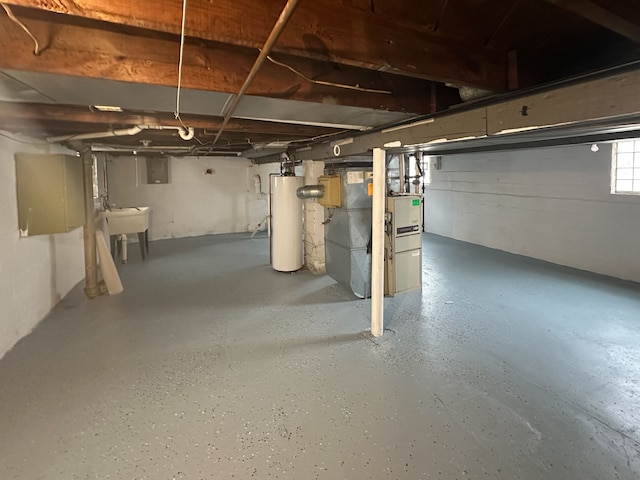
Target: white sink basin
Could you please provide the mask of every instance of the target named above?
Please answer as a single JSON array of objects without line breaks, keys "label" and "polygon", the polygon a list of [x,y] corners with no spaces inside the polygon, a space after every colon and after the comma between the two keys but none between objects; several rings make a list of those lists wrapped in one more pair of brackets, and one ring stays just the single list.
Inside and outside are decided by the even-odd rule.
[{"label": "white sink basin", "polygon": [[130,207],[128,208],[116,208],[102,212],[103,217],[105,218],[109,227],[109,235],[115,235],[133,233],[143,232],[147,230],[149,226],[149,207]]}]

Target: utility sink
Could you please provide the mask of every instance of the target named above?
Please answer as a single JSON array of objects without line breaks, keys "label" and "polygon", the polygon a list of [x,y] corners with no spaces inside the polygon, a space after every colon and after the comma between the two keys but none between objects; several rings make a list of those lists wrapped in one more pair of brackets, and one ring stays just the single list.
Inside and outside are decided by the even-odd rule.
[{"label": "utility sink", "polygon": [[108,223],[110,235],[120,235],[124,234],[145,232],[149,226],[149,207],[129,207],[125,208],[114,208],[101,213]]}]

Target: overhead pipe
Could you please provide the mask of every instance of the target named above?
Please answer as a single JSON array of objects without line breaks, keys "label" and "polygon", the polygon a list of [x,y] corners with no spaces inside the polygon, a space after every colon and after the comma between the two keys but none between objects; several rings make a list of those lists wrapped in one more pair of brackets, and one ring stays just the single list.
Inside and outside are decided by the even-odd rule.
[{"label": "overhead pipe", "polygon": [[181,139],[187,141],[193,139],[195,135],[195,131],[193,127],[182,128],[178,127],[178,133]]},{"label": "overhead pipe", "polygon": [[180,138],[186,141],[193,139],[195,135],[195,131],[193,127],[189,127],[156,125],[137,125],[132,127],[124,129],[69,135],[47,137],[47,141],[50,143],[56,143],[64,141],[77,140],[87,140],[105,138],[127,136],[133,136],[145,130],[177,130]]},{"label": "overhead pipe", "polygon": [[77,140],[84,140],[102,138],[125,136],[131,136],[141,132],[144,128],[141,126],[136,126],[125,129],[113,130],[98,132],[80,134],[57,136],[47,137],[47,142],[52,143],[56,143],[64,141]]},{"label": "overhead pipe", "polygon": [[220,129],[212,143],[212,146],[216,144],[235,110],[251,84],[258,71],[269,55],[275,43],[297,7],[299,0],[288,0],[259,54],[238,94],[233,99],[226,112]]},{"label": "overhead pipe", "polygon": [[[193,150],[193,146],[180,146],[160,145],[146,146],[148,147],[140,146],[118,146],[102,144],[93,144],[92,147],[94,152],[126,152],[131,153],[135,152],[140,153],[151,153],[158,152],[162,153],[185,152],[190,152]],[[235,152],[234,152],[229,155],[235,155]]]}]

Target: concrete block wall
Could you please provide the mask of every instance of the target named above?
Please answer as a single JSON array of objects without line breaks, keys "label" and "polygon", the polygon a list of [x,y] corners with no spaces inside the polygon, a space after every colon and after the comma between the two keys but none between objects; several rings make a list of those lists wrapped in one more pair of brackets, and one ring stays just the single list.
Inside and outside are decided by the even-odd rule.
[{"label": "concrete block wall", "polygon": [[[182,157],[169,159],[169,184],[147,184],[146,163],[144,157],[119,156],[110,158],[107,162],[109,201],[117,206],[149,206],[151,210],[149,231],[151,239],[172,238],[201,235],[253,231],[268,213],[269,174],[273,169],[274,165],[252,166],[248,159],[233,157]],[[258,186],[254,180],[255,174],[261,178]]]},{"label": "concrete block wall", "polygon": [[425,221],[426,231],[460,240],[640,283],[640,196],[610,194],[611,144],[599,144],[599,151],[593,152],[589,145],[441,156],[441,170],[432,171],[432,182],[425,193]]},{"label": "concrete block wall", "polygon": [[18,152],[37,153],[63,153],[76,154],[63,149],[46,145],[40,146],[14,141],[0,135],[0,220],[0,358],[4,355],[18,340],[30,332],[47,314],[76,284],[84,279],[84,266],[82,228],[64,234],[42,235],[20,238],[18,226],[16,179],[14,154]]}]

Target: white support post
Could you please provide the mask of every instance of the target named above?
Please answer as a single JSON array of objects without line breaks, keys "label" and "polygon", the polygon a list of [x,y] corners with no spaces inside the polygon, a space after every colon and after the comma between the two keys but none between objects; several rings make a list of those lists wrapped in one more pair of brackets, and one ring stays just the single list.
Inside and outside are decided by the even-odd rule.
[{"label": "white support post", "polygon": [[373,181],[372,216],[372,255],[371,288],[371,332],[374,337],[381,336],[384,328],[383,317],[384,275],[384,239],[385,217],[385,199],[386,195],[385,180],[385,167],[386,153],[384,149],[374,148],[373,153]]}]

